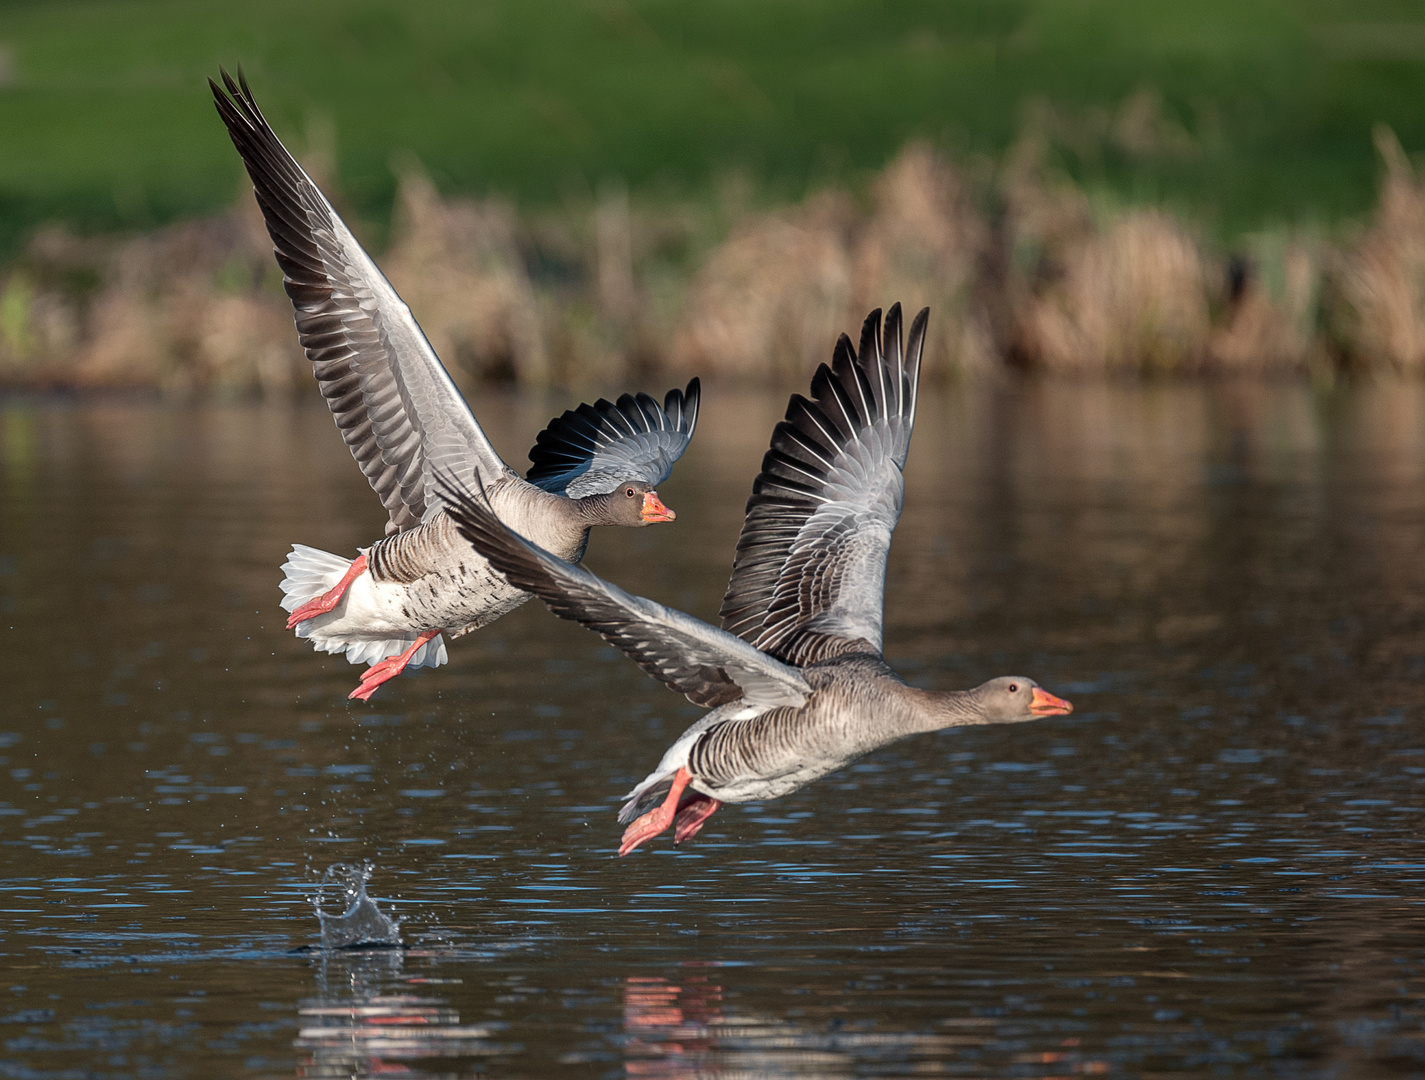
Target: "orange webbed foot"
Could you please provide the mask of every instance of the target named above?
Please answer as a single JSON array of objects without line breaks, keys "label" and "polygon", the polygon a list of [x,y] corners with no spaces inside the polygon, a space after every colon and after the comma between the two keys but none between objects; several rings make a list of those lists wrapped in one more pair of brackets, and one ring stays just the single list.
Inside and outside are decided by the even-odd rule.
[{"label": "orange webbed foot", "polygon": [[624,832],[618,852],[619,857],[624,856],[669,827],[674,821],[681,795],[692,778],[685,766],[674,774],[672,786],[663,803],[655,809],[633,821]]},{"label": "orange webbed foot", "polygon": [[676,814],[674,841],[675,845],[693,837],[701,830],[706,820],[723,805],[721,801],[698,793],[682,806]]},{"label": "orange webbed foot", "polygon": [[349,696],[349,700],[358,700],[367,701],[381,685],[397,676],[402,672],[419,649],[439,634],[440,630],[422,632],[412,645],[401,653],[372,664],[362,676],[361,684]]}]

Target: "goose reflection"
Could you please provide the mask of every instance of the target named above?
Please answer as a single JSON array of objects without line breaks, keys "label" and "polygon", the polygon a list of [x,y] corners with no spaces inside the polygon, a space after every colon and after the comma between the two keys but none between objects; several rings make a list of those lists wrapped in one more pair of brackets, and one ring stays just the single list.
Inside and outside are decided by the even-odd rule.
[{"label": "goose reflection", "polygon": [[[819,1078],[864,1075],[869,1069],[897,1074],[958,1072],[979,1066],[1005,1042],[1005,1034],[996,1023],[979,1016],[941,1017],[936,1023],[943,1031],[916,1032],[879,1029],[872,1020],[858,1021],[831,1004],[827,1020],[799,1022],[735,1010],[725,1002],[726,990],[695,969],[672,979],[654,976],[628,976],[623,983],[625,1076],[661,1080],[740,1080],[753,1077]],[[1053,1075],[1108,1072],[1108,1062],[1086,1058],[1073,1037],[1014,1056],[1015,1065],[1050,1067]]]},{"label": "goose reflection", "polygon": [[724,1008],[724,989],[699,972],[688,972],[675,982],[659,976],[630,976],[624,980],[625,1075],[662,1080],[721,1080],[757,1076],[816,1077],[852,1075],[856,1067],[856,1057],[831,1045],[828,1033],[801,1028],[792,1023],[754,1014],[733,1015]]},{"label": "goose reflection", "polygon": [[716,1043],[712,1028],[722,1017],[722,988],[701,975],[690,975],[676,984],[663,977],[629,976],[624,981],[625,1074],[631,1077],[679,1078],[711,1075],[700,1066]]},{"label": "goose reflection", "polygon": [[490,1040],[490,1026],[461,1024],[458,1012],[443,998],[416,992],[438,981],[404,973],[405,949],[388,948],[321,952],[317,961],[317,995],[298,1003],[299,1030],[293,1046],[305,1055],[298,1060],[297,1077],[331,1078],[431,1076],[430,1070],[415,1063],[442,1060],[441,1077],[476,1075],[474,1063],[464,1066],[459,1059],[487,1057],[502,1050]]}]

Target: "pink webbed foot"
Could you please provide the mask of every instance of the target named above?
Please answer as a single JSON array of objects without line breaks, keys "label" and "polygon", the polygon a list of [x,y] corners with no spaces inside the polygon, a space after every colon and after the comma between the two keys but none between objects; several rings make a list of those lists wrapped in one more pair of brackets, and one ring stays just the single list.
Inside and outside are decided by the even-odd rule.
[{"label": "pink webbed foot", "polygon": [[701,830],[706,820],[723,805],[721,801],[696,792],[677,812],[675,819],[675,828],[674,841],[675,845],[693,837]]},{"label": "pink webbed foot", "polygon": [[399,675],[420,648],[439,634],[441,630],[434,630],[421,633],[414,643],[401,653],[372,664],[363,675],[361,684],[349,695],[349,699],[367,701],[381,685]]},{"label": "pink webbed foot", "polygon": [[620,858],[665,830],[673,823],[681,795],[692,778],[685,767],[679,769],[673,778],[672,786],[663,803],[655,809],[635,820],[625,829],[618,852]]},{"label": "pink webbed foot", "polygon": [[341,580],[334,586],[319,596],[301,605],[289,615],[286,627],[292,630],[301,622],[331,611],[338,605],[348,588],[367,568],[367,561],[365,555],[360,555],[350,565]]}]

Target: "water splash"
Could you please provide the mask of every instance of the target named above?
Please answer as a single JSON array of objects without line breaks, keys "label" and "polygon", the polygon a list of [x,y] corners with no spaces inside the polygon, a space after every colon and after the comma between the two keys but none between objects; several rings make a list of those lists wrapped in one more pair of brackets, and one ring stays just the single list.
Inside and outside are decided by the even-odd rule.
[{"label": "water splash", "polygon": [[[321,944],[324,951],[369,946],[400,946],[399,919],[392,919],[380,911],[375,901],[367,894],[366,886],[375,868],[369,861],[358,866],[340,863],[329,866],[311,899],[321,925]],[[324,898],[332,887],[340,887],[342,908],[339,914],[326,912],[322,906]]]}]

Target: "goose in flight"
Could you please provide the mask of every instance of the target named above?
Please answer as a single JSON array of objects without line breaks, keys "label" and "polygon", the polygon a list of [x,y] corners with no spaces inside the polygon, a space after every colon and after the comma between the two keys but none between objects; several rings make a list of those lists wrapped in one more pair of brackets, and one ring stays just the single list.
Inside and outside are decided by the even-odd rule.
[{"label": "goose in flight", "polygon": [[1025,677],[1005,675],[966,691],[935,692],[909,686],[882,657],[883,590],[888,550],[904,497],[903,469],[909,448],[928,310],[915,317],[904,349],[899,304],[881,322],[879,309],[865,321],[858,352],[843,333],[830,366],[821,365],[811,383],[811,399],[794,394],[754,484],[721,612],[723,629],[619,589],[512,531],[488,503],[452,488],[450,514],[458,531],[514,585],[535,593],[556,614],[594,629],[658,680],[712,711],[686,730],[628,796],[618,819],[627,825],[618,853],[623,856],[673,825],[675,844],[694,836],[721,805],[781,797],[885,744],[910,735],[962,725],[1018,722],[1072,712],[1072,705]]},{"label": "goose in flight", "polygon": [[236,81],[223,71],[225,90],[210,80],[216,107],[251,177],[294,308],[298,336],[343,438],[389,515],[385,536],[351,559],[295,544],[282,570],[287,627],[325,653],[345,652],[349,662],[371,664],[351,698],[364,700],[407,667],[438,666],[448,659],[442,633],[454,638],[492,622],[528,599],[460,537],[446,511],[448,494],[432,483],[437,474],[466,498],[482,488],[497,517],[563,560],[580,561],[593,525],[643,526],[676,518],[656,492],[692,439],[700,400],[699,380],[667,394],[661,406],[645,393],[568,410],[538,436],[527,478],[521,478],[499,457],[403,301],[267,123],[242,76]]}]

